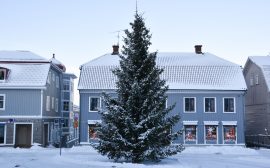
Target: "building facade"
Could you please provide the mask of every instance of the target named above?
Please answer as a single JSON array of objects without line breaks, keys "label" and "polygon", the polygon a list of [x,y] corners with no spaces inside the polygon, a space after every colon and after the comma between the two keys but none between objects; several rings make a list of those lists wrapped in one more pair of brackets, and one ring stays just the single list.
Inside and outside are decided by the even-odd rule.
[{"label": "building facade", "polygon": [[270,56],[250,56],[246,62],[244,69],[244,74],[248,89],[246,96],[246,135],[250,136],[251,135],[268,134],[268,130],[270,130]]},{"label": "building facade", "polygon": [[20,147],[29,147],[34,143],[38,143],[46,146],[49,144],[54,144],[58,143],[60,138],[57,136],[62,128],[63,115],[61,109],[61,105],[62,97],[61,93],[63,89],[63,79],[65,76],[65,66],[58,61],[53,57],[52,59],[48,60],[33,53],[28,51],[0,51],[0,145]]},{"label": "building facade", "polygon": [[[222,59],[212,54],[201,52],[201,46],[195,46],[195,53],[158,53],[156,62],[159,67],[164,69],[161,78],[166,80],[169,89],[166,93],[168,97],[167,101],[167,105],[177,104],[170,114],[179,114],[181,118],[180,122],[175,125],[172,131],[183,130],[183,135],[176,140],[175,143],[183,143],[187,145],[208,144],[225,144],[244,145],[244,117],[246,84],[242,72],[242,68],[238,65]],[[106,54],[82,65],[78,88],[80,95],[80,143],[85,143],[94,142],[98,139],[96,123],[102,122],[98,111],[105,108],[102,99],[102,92],[109,93],[116,97],[115,88],[116,78],[111,71],[119,65],[119,58],[115,48],[113,54]]]}]

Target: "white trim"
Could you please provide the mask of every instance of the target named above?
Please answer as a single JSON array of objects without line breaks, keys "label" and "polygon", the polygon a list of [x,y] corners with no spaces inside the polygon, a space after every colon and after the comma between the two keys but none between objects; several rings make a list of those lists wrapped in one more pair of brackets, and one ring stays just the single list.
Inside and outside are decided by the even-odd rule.
[{"label": "white trim", "polygon": [[[183,109],[184,113],[196,113],[196,97],[183,97]],[[194,111],[185,111],[185,99],[188,98],[194,98]]]},{"label": "white trim", "polygon": [[91,111],[91,108],[90,110],[91,106],[91,98],[98,98],[99,100],[99,107],[96,108],[100,109],[101,107],[101,97],[97,96],[89,96],[89,99],[88,104],[89,102],[88,107],[88,111],[91,112],[98,112],[98,110],[96,111]]},{"label": "white trim", "polygon": [[198,125],[198,121],[183,121],[183,125]]},{"label": "white trim", "polygon": [[101,123],[103,121],[101,120],[88,120],[88,124],[92,124]]},{"label": "white trim", "polygon": [[0,96],[3,96],[3,108],[0,108],[0,111],[4,111],[5,110],[6,98],[6,94],[0,94]]},{"label": "white trim", "polygon": [[31,145],[33,145],[33,136],[34,130],[33,126],[34,126],[33,122],[14,122],[14,126],[13,139],[13,145],[15,145],[15,141],[16,139],[15,140],[16,136],[16,125],[31,125],[31,130],[32,128],[31,133]]},{"label": "white trim", "polygon": [[204,121],[204,125],[219,125],[219,121]]},{"label": "white trim", "polygon": [[[227,97],[223,97],[223,113],[236,113],[236,101],[235,97]],[[225,112],[225,99],[229,99],[232,98],[234,101],[234,111],[232,112]]]},{"label": "white trim", "polygon": [[0,122],[0,124],[4,124],[4,143],[1,144],[0,142],[0,146],[5,145],[6,145],[6,140],[7,136],[6,138],[7,131],[7,127],[6,122]]},{"label": "white trim", "polygon": [[[216,104],[216,97],[204,97],[203,99],[203,103],[204,113],[217,113]],[[210,112],[206,112],[205,109],[205,99],[207,98],[214,98],[214,110],[216,111]]]},{"label": "white trim", "polygon": [[237,121],[221,121],[222,125],[237,125]]},{"label": "white trim", "polygon": [[[218,127],[219,128],[218,124],[205,124],[204,122],[204,128],[203,126],[204,130],[204,144],[207,145],[215,145],[219,143],[219,133],[218,129],[219,131]],[[206,128],[205,127],[207,126],[216,126],[216,133],[217,139],[216,144],[207,144],[206,141],[206,130],[205,132]],[[216,121],[212,121],[213,123],[218,122]],[[210,122],[211,122],[211,121],[207,121]]]}]

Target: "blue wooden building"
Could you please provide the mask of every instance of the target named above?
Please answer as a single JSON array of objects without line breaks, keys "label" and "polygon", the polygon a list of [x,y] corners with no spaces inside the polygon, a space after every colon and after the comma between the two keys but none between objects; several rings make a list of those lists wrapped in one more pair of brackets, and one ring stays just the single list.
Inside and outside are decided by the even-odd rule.
[{"label": "blue wooden building", "polygon": [[76,77],[72,74],[66,74],[64,65],[53,57],[53,58],[49,60],[28,51],[0,51],[0,145],[28,147],[34,143],[38,143],[45,146],[50,143],[55,144],[59,139],[58,132],[66,125],[60,123],[66,123],[68,119],[67,119],[62,111],[65,101],[62,101],[63,83],[63,79],[68,76],[73,79]]},{"label": "blue wooden building", "polygon": [[[178,138],[174,143],[183,143],[187,145],[203,144],[244,145],[244,120],[246,84],[242,72],[242,68],[238,65],[218,57],[210,53],[203,53],[199,44],[195,49],[195,53],[167,53],[159,52],[156,60],[158,67],[165,69],[161,77],[166,80],[168,86],[169,85],[167,105],[177,104],[170,114],[180,114],[181,120],[173,129],[173,131],[183,129],[183,136]],[[115,86],[116,78],[111,71],[119,65],[118,46],[113,46],[113,53],[103,55],[82,65],[78,88],[80,95],[80,143],[88,143],[92,141],[96,141],[98,137],[96,133],[97,128],[96,123],[101,121],[98,111],[105,108],[101,95],[104,92],[115,94]]]}]

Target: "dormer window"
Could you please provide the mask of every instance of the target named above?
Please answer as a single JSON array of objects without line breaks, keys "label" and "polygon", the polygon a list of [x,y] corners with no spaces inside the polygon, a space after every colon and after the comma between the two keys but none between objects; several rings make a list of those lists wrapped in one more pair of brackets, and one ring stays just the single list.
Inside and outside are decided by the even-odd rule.
[{"label": "dormer window", "polygon": [[0,81],[5,81],[7,79],[8,69],[1,67],[0,68]]}]

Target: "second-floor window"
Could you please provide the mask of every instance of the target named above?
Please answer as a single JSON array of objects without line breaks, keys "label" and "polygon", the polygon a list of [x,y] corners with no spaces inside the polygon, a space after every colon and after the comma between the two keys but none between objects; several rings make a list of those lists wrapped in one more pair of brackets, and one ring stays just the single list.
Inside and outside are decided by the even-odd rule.
[{"label": "second-floor window", "polygon": [[184,111],[187,112],[195,112],[196,110],[195,106],[196,102],[196,101],[194,97],[185,97],[184,100]]},{"label": "second-floor window", "polygon": [[216,102],[215,104],[215,98],[204,98],[204,111],[207,112],[215,112],[215,106]]},{"label": "second-floor window", "polygon": [[55,111],[58,112],[58,105],[59,101],[58,103],[58,98],[56,98],[55,101]]},{"label": "second-floor window", "polygon": [[0,94],[0,110],[5,110],[5,95],[4,94]]},{"label": "second-floor window", "polygon": [[50,111],[50,96],[47,96],[46,103],[46,111]]},{"label": "second-floor window", "polygon": [[95,112],[99,110],[101,105],[100,104],[100,98],[98,97],[90,97],[89,100],[89,111],[91,112]]},{"label": "second-floor window", "polygon": [[235,111],[235,99],[233,98],[223,98],[224,111],[226,114],[226,112],[230,113],[234,113]]}]

